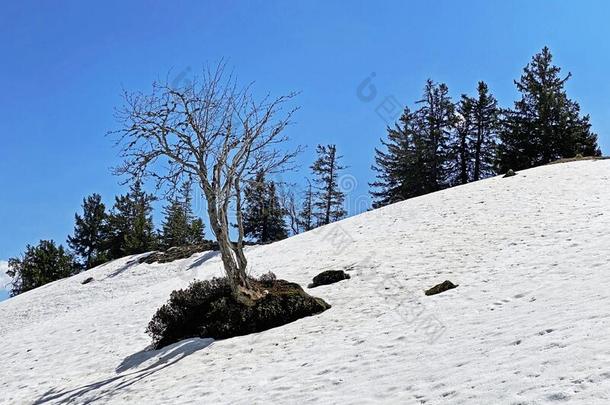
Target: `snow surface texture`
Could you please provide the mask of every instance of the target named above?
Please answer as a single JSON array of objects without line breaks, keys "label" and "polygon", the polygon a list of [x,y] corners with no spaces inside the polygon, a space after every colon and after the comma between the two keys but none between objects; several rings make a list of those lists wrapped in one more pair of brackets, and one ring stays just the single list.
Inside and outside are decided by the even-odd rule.
[{"label": "snow surface texture", "polygon": [[[610,160],[551,165],[526,171],[507,179],[499,177],[443,191],[373,211],[270,245],[250,248],[247,253],[254,275],[272,271],[279,277],[305,285],[322,270],[346,269],[353,278],[310,291],[333,305],[327,312],[261,333],[219,341],[192,338],[158,351],[145,351],[151,340],[144,332],[147,323],[172,290],[187,286],[190,280],[222,275],[219,258],[211,251],[168,264],[138,265],[136,257],[124,258],[0,303],[0,402],[8,404],[74,403],[201,404],[315,403],[488,404],[610,404]],[[435,296],[424,297],[424,290],[448,278],[460,287]],[[86,277],[95,277],[92,283],[81,285]]]}]

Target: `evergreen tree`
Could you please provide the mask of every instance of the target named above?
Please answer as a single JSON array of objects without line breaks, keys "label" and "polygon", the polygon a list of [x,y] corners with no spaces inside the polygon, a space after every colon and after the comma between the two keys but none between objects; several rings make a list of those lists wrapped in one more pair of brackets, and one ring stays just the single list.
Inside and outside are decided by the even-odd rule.
[{"label": "evergreen tree", "polygon": [[245,236],[253,238],[259,243],[264,243],[276,241],[286,238],[288,234],[284,220],[284,213],[279,200],[274,182],[267,182],[264,176],[264,172],[258,172],[254,180],[247,185],[244,191],[245,203],[245,208],[243,214],[243,223]]},{"label": "evergreen tree", "polygon": [[[454,137],[454,130],[458,125],[459,120],[445,84],[436,84],[431,80],[427,80],[423,96],[417,103],[418,109],[412,113],[407,107],[394,128],[388,128],[388,141],[381,141],[388,151],[376,150],[374,169],[377,173],[377,180],[370,185],[375,189],[370,192],[374,198],[374,208],[439,190],[448,187],[456,182],[456,174],[462,169],[467,172],[467,135],[470,124],[466,122],[465,127],[457,133],[463,137]],[[460,157],[465,164],[466,168],[461,167]]]},{"label": "evergreen tree", "polygon": [[336,221],[346,216],[346,212],[343,206],[345,198],[345,194],[339,189],[338,182],[340,171],[346,168],[339,164],[339,160],[343,157],[336,154],[336,145],[318,145],[317,150],[318,158],[311,167],[311,169],[315,177],[314,183],[317,191],[314,195],[315,199],[313,205],[316,210],[314,216],[317,220],[317,226],[324,225]]},{"label": "evergreen tree", "polygon": [[73,256],[64,250],[63,245],[56,246],[55,242],[50,240],[41,240],[37,246],[33,246],[27,245],[25,252],[21,258],[13,258],[9,259],[9,266],[7,274],[13,278],[11,296],[14,296],[41,286],[53,281],[68,277],[78,272],[78,265],[74,260]]},{"label": "evergreen tree", "polygon": [[458,119],[455,113],[455,109],[450,97],[448,88],[444,83],[436,84],[429,78],[424,89],[423,98],[417,102],[419,109],[414,113],[417,122],[414,137],[414,143],[417,155],[419,169],[421,173],[420,178],[423,188],[421,194],[432,192],[448,187],[451,181],[450,164],[454,159],[451,146],[452,131]]},{"label": "evergreen tree", "polygon": [[154,196],[143,191],[141,181],[136,181],[130,186],[130,190],[126,195],[116,196],[113,210],[109,217],[109,246],[111,257],[116,258],[128,255],[146,252],[154,249],[156,245],[156,238],[152,218],[152,208],[151,203],[155,200]]},{"label": "evergreen tree", "polygon": [[374,199],[372,208],[377,208],[413,197],[419,194],[421,187],[414,143],[414,133],[418,129],[414,127],[414,114],[406,107],[403,113],[394,128],[387,127],[387,140],[381,140],[382,145],[386,148],[385,152],[379,149],[375,148],[375,163],[372,168],[377,174],[377,180],[369,185],[374,189],[370,193]]},{"label": "evergreen tree", "polygon": [[499,111],[496,100],[489,92],[487,85],[481,81],[477,88],[477,97],[462,95],[460,100],[456,107],[456,114],[457,118],[453,140],[453,156],[455,160],[450,170],[451,184],[463,184],[495,174],[495,165],[497,154],[497,134],[499,126]]},{"label": "evergreen tree", "polygon": [[472,128],[469,141],[469,148],[472,152],[473,166],[472,181],[476,181],[489,176],[496,174],[497,149],[498,145],[497,141],[500,124],[500,112],[495,97],[489,92],[487,84],[482,81],[478,83],[477,91],[478,95],[476,99],[472,99]]},{"label": "evergreen tree", "polygon": [[74,236],[68,236],[68,245],[82,260],[82,265],[88,269],[105,262],[108,259],[105,251],[107,227],[107,214],[105,210],[105,205],[102,203],[100,195],[95,193],[83,199],[83,215],[75,214],[75,219]]},{"label": "evergreen tree", "polygon": [[199,218],[195,218],[192,209],[191,183],[188,182],[183,185],[178,197],[174,198],[164,209],[165,218],[162,224],[162,230],[159,239],[162,248],[167,249],[174,246],[184,246],[202,243],[205,237],[204,233],[205,231],[203,221]]},{"label": "evergreen tree", "polygon": [[557,159],[573,157],[579,154],[586,156],[596,156],[601,154],[597,144],[597,135],[591,131],[588,115],[581,116],[578,103],[568,98],[564,86],[571,76],[569,72],[564,78],[560,76],[560,68],[552,64],[552,54],[545,46],[540,53],[536,54],[525,68],[519,81],[515,81],[517,89],[521,94],[521,99],[515,103],[514,109],[506,112],[506,116],[500,136],[502,141],[499,151],[499,164],[502,172],[510,168],[518,170],[545,164]]},{"label": "evergreen tree", "polygon": [[305,232],[310,230],[315,227],[314,222],[314,195],[311,183],[308,178],[307,181],[308,184],[304,194],[303,202],[302,207],[299,213],[299,222],[301,227]]},{"label": "evergreen tree", "polygon": [[458,119],[455,126],[454,153],[455,161],[455,168],[453,171],[454,183],[459,184],[465,184],[469,182],[471,170],[471,151],[469,147],[469,136],[473,129],[474,101],[475,100],[463,94],[457,106],[457,113]]}]

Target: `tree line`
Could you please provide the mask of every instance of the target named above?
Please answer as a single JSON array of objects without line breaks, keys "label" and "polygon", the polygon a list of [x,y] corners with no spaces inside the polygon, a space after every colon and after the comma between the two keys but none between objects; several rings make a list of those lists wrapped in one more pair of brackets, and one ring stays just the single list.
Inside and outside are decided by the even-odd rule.
[{"label": "tree line", "polygon": [[[204,221],[192,212],[192,186],[199,185],[206,201],[207,218],[223,253],[223,261],[230,274],[245,274],[245,257],[241,251],[245,238],[256,243],[273,242],[344,218],[346,193],[338,183],[345,168],[336,145],[318,145],[305,189],[300,193],[291,185],[275,181],[272,176],[295,155],[265,148],[285,141],[279,135],[288,123],[289,115],[270,126],[270,120],[290,96],[281,97],[270,103],[255,104],[242,93],[197,93],[194,88],[177,89],[158,85],[159,95],[128,99],[122,134],[128,141],[124,150],[125,164],[119,171],[130,176],[132,182],[128,193],[116,197],[111,210],[107,209],[98,193],[83,199],[82,214],[76,214],[74,232],[67,240],[68,249],[44,239],[36,246],[27,246],[22,257],[10,259],[8,273],[13,279],[13,295],[123,256],[178,246],[197,244],[205,241]],[[407,107],[375,151],[373,168],[377,179],[370,184],[374,208],[495,175],[511,169],[520,170],[548,163],[559,158],[601,155],[596,134],[592,132],[589,115],[581,115],[579,104],[566,96],[565,85],[571,74],[562,77],[560,68],[553,65],[551,52],[545,47],[524,67],[522,76],[515,83],[520,96],[512,108],[501,108],[485,82],[479,82],[474,95],[463,95],[454,102],[446,84],[427,80],[421,97],[412,108]],[[166,156],[171,164],[166,175],[156,173],[153,177],[161,183],[169,183],[174,192],[164,208],[161,229],[155,230],[152,215],[152,204],[156,197],[143,190],[142,176],[158,156]],[[219,90],[221,71],[207,77],[206,90]],[[198,94],[230,94],[219,99],[200,99]],[[198,122],[199,118],[191,110],[195,105],[209,122]],[[165,137],[174,131],[177,141],[173,148]],[[232,205],[237,215],[229,221],[228,210]],[[242,133],[236,134],[235,125],[243,125]],[[246,285],[245,280],[235,279],[235,285]],[[237,234],[237,241],[231,239],[230,233]]]},{"label": "tree line", "polygon": [[387,139],[381,139],[383,148],[375,150],[375,163],[372,167],[378,177],[371,183],[374,208],[417,196],[513,170],[521,170],[549,163],[557,159],[581,156],[601,156],[597,141],[597,136],[591,129],[590,116],[580,114],[580,105],[567,96],[564,85],[572,75],[561,76],[561,69],[553,64],[550,50],[546,47],[532,58],[515,84],[521,97],[512,108],[501,108],[485,82],[479,82],[474,96],[462,95],[456,103],[451,98],[446,84],[427,81],[421,98],[415,104],[414,110],[406,107],[395,126],[387,128]]},{"label": "tree line", "polygon": [[111,260],[122,257],[170,247],[202,243],[205,239],[205,229],[203,221],[192,213],[191,183],[186,183],[179,194],[171,198],[163,209],[164,218],[160,229],[155,230],[152,214],[152,203],[157,198],[143,190],[141,181],[134,181],[126,194],[117,196],[111,209],[108,211],[100,195],[95,193],[84,198],[82,205],[82,214],[76,213],[73,234],[67,237],[67,249],[51,240],[42,240],[35,246],[27,245],[22,256],[9,259],[9,269],[7,273],[12,278],[11,295],[16,295],[61,278],[67,277]]}]

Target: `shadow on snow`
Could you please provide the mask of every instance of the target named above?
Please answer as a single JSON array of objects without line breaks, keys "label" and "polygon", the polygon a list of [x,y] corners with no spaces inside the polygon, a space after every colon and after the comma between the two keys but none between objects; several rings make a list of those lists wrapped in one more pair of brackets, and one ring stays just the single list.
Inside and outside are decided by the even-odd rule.
[{"label": "shadow on snow", "polygon": [[[85,402],[89,403],[104,398],[110,398],[123,389],[130,386],[139,381],[144,379],[157,372],[174,364],[197,351],[204,349],[211,345],[214,340],[209,338],[204,339],[198,338],[194,338],[181,341],[158,350],[147,351],[146,349],[126,357],[116,369],[117,376],[98,381],[75,388],[62,391],[57,389],[50,389],[32,404],[43,404],[55,402],[64,403],[73,403],[86,396]],[[134,371],[125,374],[120,374],[150,361],[153,363],[140,370]]]}]

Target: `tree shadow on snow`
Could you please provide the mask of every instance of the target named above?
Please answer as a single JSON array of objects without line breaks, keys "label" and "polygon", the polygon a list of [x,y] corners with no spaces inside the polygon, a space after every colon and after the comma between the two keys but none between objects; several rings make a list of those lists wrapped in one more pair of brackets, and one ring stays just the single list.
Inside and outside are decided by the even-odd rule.
[{"label": "tree shadow on snow", "polygon": [[192,269],[201,265],[207,261],[219,255],[220,251],[209,251],[207,252],[197,259],[190,265],[188,269]]},{"label": "tree shadow on snow", "polygon": [[141,263],[139,261],[155,252],[149,252],[147,253],[141,254],[136,256],[132,259],[128,261],[122,266],[117,269],[108,275],[106,278],[111,278],[115,277],[119,275],[130,268]]},{"label": "tree shadow on snow", "polygon": [[[194,338],[181,341],[158,350],[147,351],[143,350],[125,358],[115,370],[119,375],[75,388],[62,391],[57,389],[51,389],[33,402],[33,405],[51,403],[75,403],[82,399],[87,403],[113,396],[123,389],[158,372],[159,371],[172,365],[195,352],[206,348],[212,344],[214,340],[209,338],[205,339]],[[125,374],[121,373],[138,367],[151,360],[151,364],[142,369]]]}]

